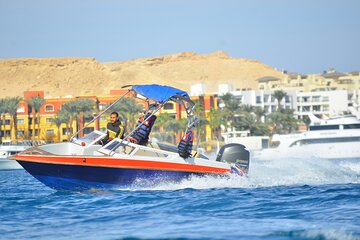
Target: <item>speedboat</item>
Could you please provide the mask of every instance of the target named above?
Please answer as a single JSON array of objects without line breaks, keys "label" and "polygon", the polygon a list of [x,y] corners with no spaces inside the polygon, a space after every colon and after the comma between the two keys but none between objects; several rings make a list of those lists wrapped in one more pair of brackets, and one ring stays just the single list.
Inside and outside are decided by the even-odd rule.
[{"label": "speedboat", "polygon": [[[144,146],[131,141],[133,135],[144,123],[170,101],[180,104],[187,114],[188,123],[184,136],[194,128],[198,121],[194,113],[195,105],[186,92],[172,87],[152,84],[153,85],[137,85],[123,86],[129,90],[96,117],[92,121],[100,116],[127,95],[134,96],[145,101],[147,106],[158,106],[155,110],[139,125],[123,139],[116,138],[104,145],[99,144],[107,135],[106,133],[96,130],[80,138],[76,137],[81,130],[76,133],[69,142],[49,144],[29,149],[15,155],[12,159],[17,161],[24,169],[41,182],[51,188],[59,190],[78,190],[96,188],[128,187],[132,188],[147,187],[166,182],[178,182],[193,176],[203,176],[207,175],[220,176],[228,176],[232,174],[247,175],[249,167],[249,152],[242,144],[229,144],[222,147],[217,156],[216,160],[210,160],[205,156],[190,148],[188,157],[181,154],[178,147],[161,143],[149,142]],[[90,121],[83,129],[91,123]]]},{"label": "speedboat", "polygon": [[0,170],[21,169],[22,169],[21,165],[19,164],[15,161],[10,160],[9,157],[14,155],[27,149],[35,145],[45,144],[44,143],[43,141],[39,141],[25,140],[21,141],[3,140],[1,144],[0,145]]},{"label": "speedboat", "polygon": [[254,153],[254,158],[261,160],[272,160],[278,158],[300,158],[304,157],[309,158],[314,158],[330,160],[343,160],[360,161],[360,121],[356,116],[352,115],[337,116],[324,119],[320,119],[311,114],[309,115],[311,122],[307,132],[283,135],[274,135],[271,142],[279,144],[274,148],[270,148]]}]

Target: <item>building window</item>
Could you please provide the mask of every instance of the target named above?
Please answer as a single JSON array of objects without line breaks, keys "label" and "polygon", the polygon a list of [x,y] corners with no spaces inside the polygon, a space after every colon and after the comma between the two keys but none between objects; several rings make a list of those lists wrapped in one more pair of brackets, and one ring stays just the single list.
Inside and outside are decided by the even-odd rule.
[{"label": "building window", "polygon": [[54,123],[54,118],[46,118],[46,123]]},{"label": "building window", "polygon": [[320,112],[321,110],[321,106],[319,105],[314,105],[313,107],[313,111],[316,112]]},{"label": "building window", "polygon": [[24,137],[25,135],[25,131],[23,130],[17,130],[17,136],[20,137]]},{"label": "building window", "polygon": [[6,119],[5,121],[5,125],[10,125],[10,123],[11,123],[9,119]]},{"label": "building window", "polygon": [[99,104],[99,110],[104,110],[107,106],[107,104]]},{"label": "building window", "polygon": [[302,108],[302,112],[310,112],[310,106],[303,106]]},{"label": "building window", "polygon": [[285,101],[286,103],[290,103],[290,97],[286,95],[285,97]]},{"label": "building window", "polygon": [[85,123],[90,122],[93,120],[93,117],[91,116],[87,116],[89,117],[84,117],[84,122],[87,122]]},{"label": "building window", "polygon": [[23,106],[19,106],[17,110],[18,113],[22,113],[25,112],[25,107]]},{"label": "building window", "polygon": [[320,102],[320,96],[313,96],[312,101],[313,102]]},{"label": "building window", "polygon": [[170,110],[174,109],[174,104],[172,103],[166,103],[164,106],[164,110]]},{"label": "building window", "polygon": [[46,129],[46,135],[54,135],[54,129]]},{"label": "building window", "polygon": [[[35,136],[38,136],[39,134],[39,129],[35,129]],[[29,131],[29,136],[33,136],[33,131],[31,128]]]},{"label": "building window", "polygon": [[84,134],[85,135],[86,135],[94,131],[94,128],[92,127],[87,127],[89,128],[85,128],[83,132]]},{"label": "building window", "polygon": [[23,119],[17,119],[17,124],[24,124],[25,122],[25,120]]},{"label": "building window", "polygon": [[67,128],[62,128],[62,135],[66,135],[71,133],[72,129],[72,127],[69,132]]},{"label": "building window", "polygon": [[54,111],[54,106],[52,105],[47,105],[46,104],[45,109],[46,112],[50,112]]},{"label": "building window", "polygon": [[261,96],[256,96],[256,103],[262,103],[261,98]]}]

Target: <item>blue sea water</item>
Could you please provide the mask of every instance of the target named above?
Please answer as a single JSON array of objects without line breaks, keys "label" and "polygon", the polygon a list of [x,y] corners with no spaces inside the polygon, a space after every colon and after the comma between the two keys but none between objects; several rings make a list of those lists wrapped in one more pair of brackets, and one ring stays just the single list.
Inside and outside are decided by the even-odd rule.
[{"label": "blue sea water", "polygon": [[177,184],[173,183],[165,183],[150,189],[127,189],[93,190],[85,192],[57,192],[41,184],[24,170],[0,170],[0,239],[277,239],[281,240],[290,239],[360,239],[360,163],[336,163],[314,159],[284,159],[276,161],[252,161],[249,177],[217,178],[210,177],[189,179]]}]

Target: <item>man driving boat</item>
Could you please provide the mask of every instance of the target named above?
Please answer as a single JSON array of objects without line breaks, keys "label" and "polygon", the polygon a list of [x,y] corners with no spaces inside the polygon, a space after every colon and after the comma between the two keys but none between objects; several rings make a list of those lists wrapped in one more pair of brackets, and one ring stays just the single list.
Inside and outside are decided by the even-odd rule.
[{"label": "man driving boat", "polygon": [[109,142],[115,138],[119,138],[123,139],[124,135],[124,127],[119,119],[119,116],[117,112],[112,112],[110,115],[110,121],[107,125],[107,135],[104,139],[103,141],[103,145],[104,145]]}]

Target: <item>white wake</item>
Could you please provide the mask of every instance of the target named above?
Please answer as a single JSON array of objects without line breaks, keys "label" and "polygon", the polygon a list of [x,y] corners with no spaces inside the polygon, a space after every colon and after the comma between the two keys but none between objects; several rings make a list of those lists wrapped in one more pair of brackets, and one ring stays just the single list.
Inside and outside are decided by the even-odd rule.
[{"label": "white wake", "polygon": [[350,162],[345,161],[341,162],[312,158],[308,159],[304,158],[289,158],[285,159],[279,159],[271,161],[260,161],[253,158],[250,162],[250,170],[247,177],[231,176],[229,178],[219,177],[193,177],[178,183],[174,183],[164,182],[151,190],[172,190],[190,188],[198,189],[221,188],[245,188],[266,187],[279,186],[302,185],[342,184],[352,183],[356,184],[360,183],[360,162]]}]

